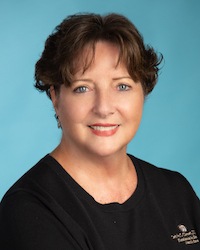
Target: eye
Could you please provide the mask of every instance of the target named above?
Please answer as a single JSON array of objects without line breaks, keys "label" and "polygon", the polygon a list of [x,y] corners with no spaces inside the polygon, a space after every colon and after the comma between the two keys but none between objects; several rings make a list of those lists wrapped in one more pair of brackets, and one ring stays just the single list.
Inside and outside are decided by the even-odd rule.
[{"label": "eye", "polygon": [[89,91],[89,89],[85,86],[80,86],[76,88],[73,90],[73,92],[78,93],[84,93]]},{"label": "eye", "polygon": [[121,91],[126,91],[130,89],[130,86],[126,84],[119,84],[118,86],[118,90]]}]

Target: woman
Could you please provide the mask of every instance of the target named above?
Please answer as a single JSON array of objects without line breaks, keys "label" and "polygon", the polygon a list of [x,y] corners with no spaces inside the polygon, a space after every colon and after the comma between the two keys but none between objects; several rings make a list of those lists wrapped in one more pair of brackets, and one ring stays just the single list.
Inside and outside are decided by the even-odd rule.
[{"label": "woman", "polygon": [[54,106],[58,125],[62,130],[62,140],[56,149],[41,160],[16,183],[6,194],[2,200],[0,214],[0,249],[38,250],[51,249],[93,249],[98,250],[163,249],[200,249],[200,202],[188,182],[180,174],[153,166],[126,153],[126,147],[136,133],[141,119],[144,101],[145,97],[151,92],[157,82],[158,68],[162,58],[158,58],[152,47],[144,46],[142,37],[132,23],[122,15],[112,14],[104,16],[92,14],[82,14],[70,16],[64,20],[48,38],[42,55],[36,66],[35,76],[37,89],[47,92]]}]

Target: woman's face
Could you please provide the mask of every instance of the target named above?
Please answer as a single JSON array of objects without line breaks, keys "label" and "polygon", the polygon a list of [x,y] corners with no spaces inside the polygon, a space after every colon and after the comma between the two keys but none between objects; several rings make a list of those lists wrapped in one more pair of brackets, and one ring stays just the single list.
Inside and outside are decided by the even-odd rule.
[{"label": "woman's face", "polygon": [[143,89],[140,83],[135,83],[128,74],[126,67],[122,64],[117,64],[119,53],[117,47],[110,43],[106,42],[98,42],[96,45],[94,59],[88,69],[84,73],[83,70],[76,73],[74,82],[68,87],[61,85],[60,92],[56,95],[54,91],[51,91],[52,100],[57,114],[61,123],[63,133],[61,142],[68,152],[73,152],[77,155],[82,154],[90,156],[108,156],[126,152],[126,146],[134,136],[138,128],[142,114],[144,99]]}]

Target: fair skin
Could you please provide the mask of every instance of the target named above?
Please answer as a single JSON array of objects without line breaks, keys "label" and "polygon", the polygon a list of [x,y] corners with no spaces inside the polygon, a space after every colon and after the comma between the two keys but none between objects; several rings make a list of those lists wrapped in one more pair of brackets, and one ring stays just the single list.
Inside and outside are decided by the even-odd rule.
[{"label": "fair skin", "polygon": [[50,154],[55,158],[80,186],[86,190],[96,201],[102,204],[114,202],[123,203],[132,195],[137,185],[137,175],[134,167],[126,152],[127,145],[134,136],[139,126],[142,115],[144,96],[141,84],[133,81],[129,75],[125,66],[121,62],[117,65],[119,53],[118,49],[111,43],[99,41],[95,47],[95,57],[90,66],[84,73],[80,70],[75,74],[73,83],[68,87],[61,85],[60,92],[56,94],[53,87],[51,89],[51,97],[53,104],[62,126],[62,137],[60,145]]}]

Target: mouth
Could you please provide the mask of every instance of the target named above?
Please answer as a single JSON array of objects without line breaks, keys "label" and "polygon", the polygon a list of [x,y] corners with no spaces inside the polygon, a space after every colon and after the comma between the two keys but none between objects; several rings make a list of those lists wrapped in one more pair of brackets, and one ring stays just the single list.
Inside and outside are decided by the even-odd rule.
[{"label": "mouth", "polygon": [[94,134],[100,136],[109,136],[114,135],[117,131],[119,127],[119,125],[117,124],[91,124],[93,125],[89,125],[89,127]]},{"label": "mouth", "polygon": [[112,130],[118,127],[120,125],[116,125],[102,126],[93,125],[89,126],[89,127],[95,130],[102,131],[107,131]]}]

